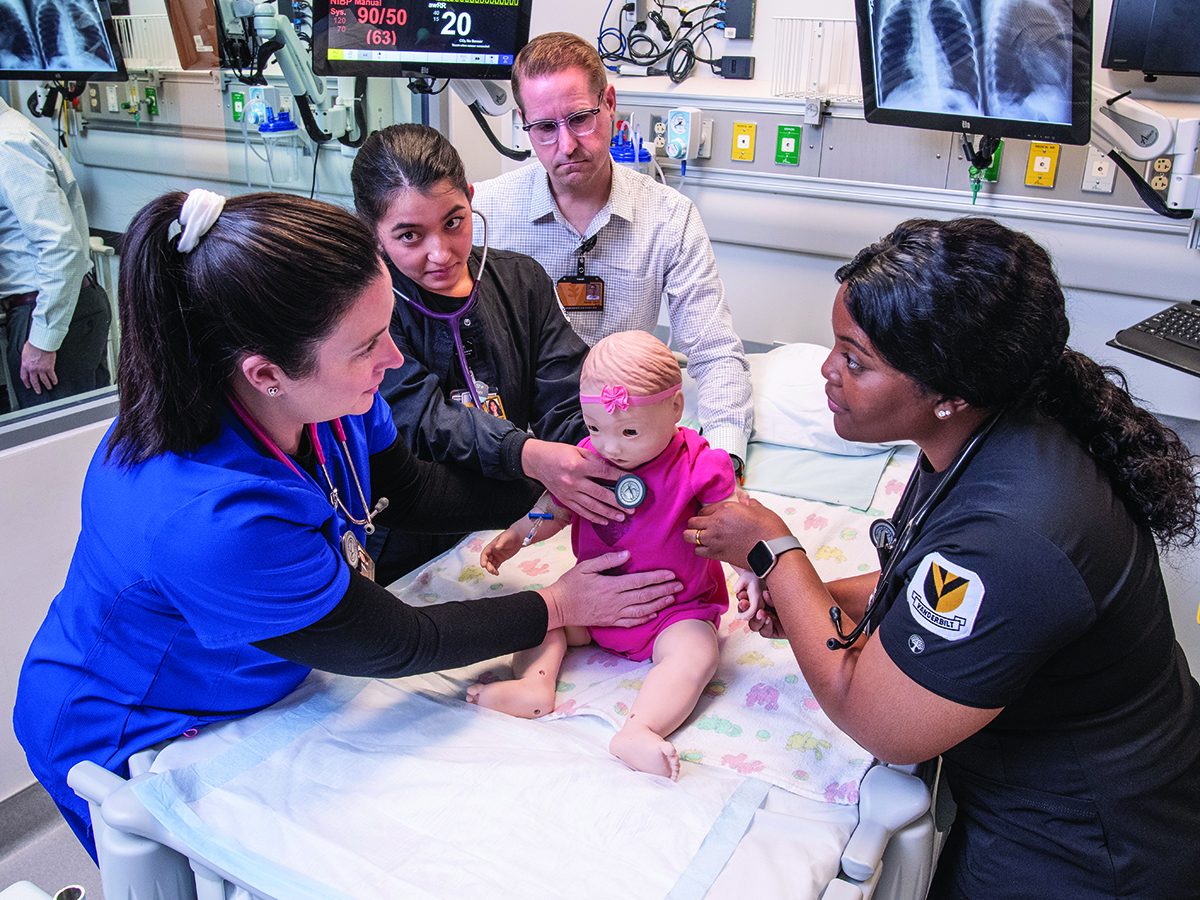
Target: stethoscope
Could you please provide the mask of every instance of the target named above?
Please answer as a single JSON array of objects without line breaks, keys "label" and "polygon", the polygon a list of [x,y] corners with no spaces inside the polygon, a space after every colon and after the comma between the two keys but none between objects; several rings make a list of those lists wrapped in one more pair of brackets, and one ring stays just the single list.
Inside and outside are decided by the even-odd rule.
[{"label": "stethoscope", "polygon": [[487,261],[488,249],[487,221],[485,216],[476,210],[472,210],[472,215],[478,215],[483,224],[483,237],[481,261],[466,301],[455,311],[447,313],[438,312],[426,306],[417,299],[406,295],[394,286],[392,288],[396,296],[427,317],[446,323],[450,329],[460,366],[475,408],[480,410],[484,409],[473,374],[468,363],[461,331],[462,320],[474,307]]},{"label": "stethoscope", "polygon": [[[327,467],[327,459],[319,437],[316,423],[309,423],[305,425],[317,461],[329,489],[328,496],[331,506],[353,524],[364,528],[366,535],[374,534],[373,518],[387,508],[389,502],[386,497],[381,497],[373,508],[369,506],[353,461],[342,420],[338,418],[328,423],[341,446],[346,465],[351,475],[364,512],[363,518],[355,517],[342,500],[338,489],[333,483]],[[275,458],[286,466],[301,479],[308,480],[306,476],[235,397],[230,393],[227,398],[233,412],[251,433]]]},{"label": "stethoscope", "polygon": [[[829,614],[838,636],[828,639],[826,645],[829,650],[843,650],[851,647],[868,631],[877,606],[883,599],[892,597],[898,564],[915,543],[921,529],[933,510],[946,496],[980,448],[1003,414],[1001,410],[988,419],[970,438],[919,510],[910,517],[899,532],[892,518],[874,520],[869,529],[870,538],[878,553],[882,570],[862,616],[849,634],[842,631],[842,610],[836,605],[830,608]],[[905,510],[918,480],[914,471],[914,476],[910,478],[896,508],[898,512]],[[918,462],[919,467],[926,459],[922,452]]]}]

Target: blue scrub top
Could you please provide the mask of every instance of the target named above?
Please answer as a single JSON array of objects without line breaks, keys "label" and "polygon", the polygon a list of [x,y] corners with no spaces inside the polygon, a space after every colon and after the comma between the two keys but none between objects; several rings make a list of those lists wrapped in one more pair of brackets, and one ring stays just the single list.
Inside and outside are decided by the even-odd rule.
[{"label": "blue scrub top", "polygon": [[[90,463],[82,495],[82,527],[65,583],[33,641],[21,671],[13,723],[32,769],[87,847],[87,809],[66,784],[67,771],[85,758],[122,775],[131,754],[202,725],[255,712],[289,694],[310,670],[250,646],[252,642],[293,632],[319,620],[334,608],[348,589],[349,573],[339,542],[349,523],[332,509],[323,476],[301,477],[273,457],[228,410],[218,437],[190,454],[166,453],[127,468],[105,460],[106,436]],[[354,466],[370,501],[369,456],[388,448],[397,436],[387,404],[378,396],[368,414],[343,419]],[[342,449],[327,424],[318,430],[333,483],[356,518],[362,518],[361,502]],[[362,527],[352,526],[361,542]]]}]

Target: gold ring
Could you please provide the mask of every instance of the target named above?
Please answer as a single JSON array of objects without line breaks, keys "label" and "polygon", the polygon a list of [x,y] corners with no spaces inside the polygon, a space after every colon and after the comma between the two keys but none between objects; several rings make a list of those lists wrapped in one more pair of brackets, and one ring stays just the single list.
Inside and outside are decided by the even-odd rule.
[{"label": "gold ring", "polygon": [[694,529],[694,540],[697,547],[703,546],[701,536],[701,529],[696,528],[698,529]]}]

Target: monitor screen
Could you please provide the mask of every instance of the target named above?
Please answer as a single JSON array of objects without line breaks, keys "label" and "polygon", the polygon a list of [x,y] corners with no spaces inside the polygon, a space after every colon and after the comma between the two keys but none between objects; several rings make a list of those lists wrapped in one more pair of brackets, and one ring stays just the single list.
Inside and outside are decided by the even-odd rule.
[{"label": "monitor screen", "polygon": [[1090,132],[1091,38],[1092,0],[856,0],[865,118],[869,122],[1005,137],[1085,144]]},{"label": "monitor screen", "polygon": [[1105,68],[1124,71],[1135,70],[1151,75],[1173,75],[1200,76],[1200,32],[1197,28],[1200,12],[1195,0],[1113,0],[1102,63]]},{"label": "monitor screen", "polygon": [[336,76],[357,75],[384,77],[412,76],[436,78],[509,79],[514,56],[528,40],[531,0],[314,0],[314,68],[319,74]]},{"label": "monitor screen", "polygon": [[127,77],[107,0],[0,0],[0,78],[19,80],[51,80],[66,81],[99,80],[122,81]]}]

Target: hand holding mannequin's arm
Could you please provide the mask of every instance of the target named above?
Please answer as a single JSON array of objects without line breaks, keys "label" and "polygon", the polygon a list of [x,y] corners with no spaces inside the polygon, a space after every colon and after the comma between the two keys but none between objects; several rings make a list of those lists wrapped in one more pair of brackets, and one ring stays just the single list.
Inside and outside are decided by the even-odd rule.
[{"label": "hand holding mannequin's arm", "polygon": [[613,491],[597,481],[616,482],[625,472],[596,455],[576,446],[534,439],[526,440],[522,449],[521,464],[525,474],[538,481],[569,510],[596,524],[604,524],[612,520],[623,521],[625,513],[616,502]]}]

